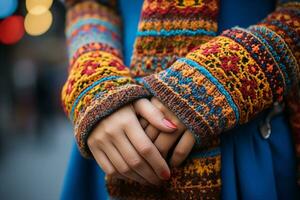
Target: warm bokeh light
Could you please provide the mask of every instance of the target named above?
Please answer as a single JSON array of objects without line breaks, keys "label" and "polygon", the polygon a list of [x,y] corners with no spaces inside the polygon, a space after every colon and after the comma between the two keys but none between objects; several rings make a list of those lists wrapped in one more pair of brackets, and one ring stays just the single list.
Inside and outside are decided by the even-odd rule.
[{"label": "warm bokeh light", "polygon": [[52,23],[53,18],[51,13],[48,9],[47,11],[40,15],[36,15],[29,13],[26,15],[24,23],[26,32],[30,35],[35,36],[41,35],[42,34],[46,32],[50,27]]},{"label": "warm bokeh light", "polygon": [[29,13],[30,13],[34,15],[39,15],[44,13],[49,10],[48,9],[48,8],[45,7],[40,5],[38,5],[34,6],[34,7],[30,9]]},{"label": "warm bokeh light", "polygon": [[1,22],[0,25],[0,42],[6,44],[14,44],[17,42],[23,37],[24,33],[24,17],[22,16],[13,15],[13,16],[8,17]]},{"label": "warm bokeh light", "polygon": [[53,2],[53,0],[26,0],[26,7],[28,12],[35,15],[39,15],[45,13],[43,12],[47,12],[51,6]]},{"label": "warm bokeh light", "polygon": [[3,18],[7,17],[13,14],[15,11],[18,5],[18,0],[0,0],[0,19]]}]

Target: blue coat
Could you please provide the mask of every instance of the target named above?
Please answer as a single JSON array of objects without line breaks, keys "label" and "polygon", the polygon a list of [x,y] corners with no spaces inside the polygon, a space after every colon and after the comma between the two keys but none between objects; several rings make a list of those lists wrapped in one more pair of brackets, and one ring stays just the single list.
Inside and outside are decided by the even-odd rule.
[{"label": "blue coat", "polygon": [[[294,149],[289,128],[284,114],[280,114],[272,119],[271,124],[272,131],[271,136],[267,139],[263,138],[258,128],[260,123],[264,120],[269,111],[265,111],[258,116],[252,121],[245,125],[240,126],[222,135],[221,140],[222,166],[222,199],[234,200],[237,199],[247,199],[251,200],[266,199],[272,200],[281,199],[297,199],[298,194],[296,183],[296,166]],[[97,199],[107,199],[107,193],[105,189],[104,174],[94,160],[86,160],[81,157],[75,144],[70,159],[69,167],[68,167],[62,192],[61,199],[66,200],[86,199],[90,200]],[[219,30],[221,31],[236,25],[246,27],[257,22],[262,19],[269,13],[273,11],[275,6],[275,0],[221,0],[221,8],[219,20]],[[128,66],[130,59],[134,40],[142,4],[142,0],[131,0],[130,4],[127,0],[120,0],[120,9],[124,25],[124,32],[123,39],[125,62]]]}]

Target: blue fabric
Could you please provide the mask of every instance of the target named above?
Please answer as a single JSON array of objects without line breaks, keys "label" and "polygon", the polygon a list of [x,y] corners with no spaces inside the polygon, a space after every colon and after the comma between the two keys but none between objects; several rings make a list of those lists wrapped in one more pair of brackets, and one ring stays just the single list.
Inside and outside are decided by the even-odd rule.
[{"label": "blue fabric", "polygon": [[[264,118],[266,111],[249,123],[223,134],[221,138],[222,166],[222,199],[231,200],[240,199],[251,200],[268,199],[272,200],[281,199],[297,199],[295,155],[294,156],[293,146],[289,130],[284,115],[277,116],[272,122],[272,133],[269,139],[266,140],[261,137],[258,129],[258,125]],[[104,185],[104,175],[94,160],[86,160],[81,157],[74,143],[73,150],[68,168],[62,193],[61,199],[66,200],[89,199],[87,200],[106,199],[107,193]],[[244,27],[256,23],[274,10],[275,5],[275,1],[271,0],[221,0],[221,10],[219,20],[219,32],[228,28],[238,25]],[[128,67],[131,55],[141,8],[143,0],[120,0],[120,12],[123,18],[124,27],[123,34],[123,48],[125,63]]]},{"label": "blue fabric", "polygon": [[85,159],[81,156],[75,143],[74,142],[67,172],[65,177],[64,184],[61,196],[61,200],[103,200],[107,199],[108,195],[105,188],[104,172],[100,169],[94,160],[89,160]]},{"label": "blue fabric", "polygon": [[139,19],[140,14],[143,2],[142,0],[119,0],[120,8],[120,13],[122,17],[123,21],[123,36],[122,34],[123,40],[123,49],[124,61],[126,66],[129,66],[131,57],[133,50],[133,46],[137,32]]},{"label": "blue fabric", "polygon": [[218,20],[219,32],[231,28],[235,26],[240,26],[245,28],[251,25],[255,24],[264,18],[275,9],[276,4],[276,0],[237,0],[239,1],[233,0],[220,0],[220,12]]},{"label": "blue fabric", "polygon": [[222,199],[228,199],[233,200],[238,199],[251,200],[270,199],[274,200],[279,199],[297,199],[296,170],[295,155],[288,125],[284,115],[282,114],[274,118],[271,122],[272,132],[270,138],[264,139],[258,130],[259,123],[264,119],[265,115],[268,111],[266,111],[247,124],[236,128],[227,133],[224,133],[221,138],[222,166]]}]

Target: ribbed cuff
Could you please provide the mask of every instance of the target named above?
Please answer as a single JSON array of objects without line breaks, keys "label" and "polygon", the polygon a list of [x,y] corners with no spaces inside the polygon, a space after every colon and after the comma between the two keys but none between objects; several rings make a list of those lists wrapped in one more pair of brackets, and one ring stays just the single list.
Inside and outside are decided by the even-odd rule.
[{"label": "ribbed cuff", "polygon": [[[221,107],[226,110],[226,99],[212,84],[206,79],[202,77],[200,73],[196,72],[192,76],[201,78],[203,83],[199,84],[207,88],[211,88],[207,95],[198,93],[196,96],[197,91],[202,90],[201,86],[197,88],[193,88],[193,86],[181,85],[185,80],[181,79],[176,81],[174,78],[169,76],[174,72],[164,71],[163,74],[157,74],[146,77],[142,80],[144,85],[152,95],[157,97],[160,101],[170,109],[192,133],[194,135],[198,147],[210,146],[211,139],[216,138],[219,133],[224,130],[225,126],[228,126],[231,122],[227,119],[232,118],[233,113],[220,112],[216,111]],[[213,103],[208,103],[211,105],[204,105],[207,104],[206,99],[214,98]],[[199,99],[195,101],[197,95],[203,95],[201,100]],[[169,77],[168,81],[163,78]]]},{"label": "ribbed cuff", "polygon": [[107,92],[109,93],[93,100],[83,113],[80,114],[78,119],[75,123],[75,135],[79,149],[81,153],[84,157],[91,157],[91,153],[88,147],[87,143],[87,139],[90,133],[95,126],[100,120],[109,115],[121,107],[134,101],[141,98],[145,98],[150,97],[150,93],[141,86],[131,84],[129,85],[125,85],[120,87],[112,92]]}]

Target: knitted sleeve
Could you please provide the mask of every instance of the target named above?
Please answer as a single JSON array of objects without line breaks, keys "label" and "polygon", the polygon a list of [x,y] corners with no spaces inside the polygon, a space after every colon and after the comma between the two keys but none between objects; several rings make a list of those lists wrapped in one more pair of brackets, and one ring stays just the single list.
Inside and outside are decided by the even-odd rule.
[{"label": "knitted sleeve", "polygon": [[150,95],[144,87],[136,84],[134,80],[130,77],[129,69],[125,67],[122,60],[120,26],[121,22],[119,17],[114,10],[95,1],[72,0],[67,2],[68,7],[66,25],[66,31],[67,45],[69,53],[69,72],[67,80],[64,85],[62,91],[62,101],[63,107],[70,120],[74,123],[75,131],[75,136],[81,153],[85,156],[89,156],[90,153],[87,146],[86,141],[89,133],[97,122],[120,107],[136,99]]},{"label": "knitted sleeve", "polygon": [[292,89],[298,87],[299,79],[300,41],[300,3],[294,2],[281,5],[263,21],[246,29],[236,27],[225,31],[219,36],[200,46],[185,57],[179,59],[169,68],[159,73],[144,77],[144,84],[147,89],[173,111],[200,141],[200,144],[204,144],[212,137],[239,124],[246,123],[257,114],[272,105],[275,101],[281,102]]}]

